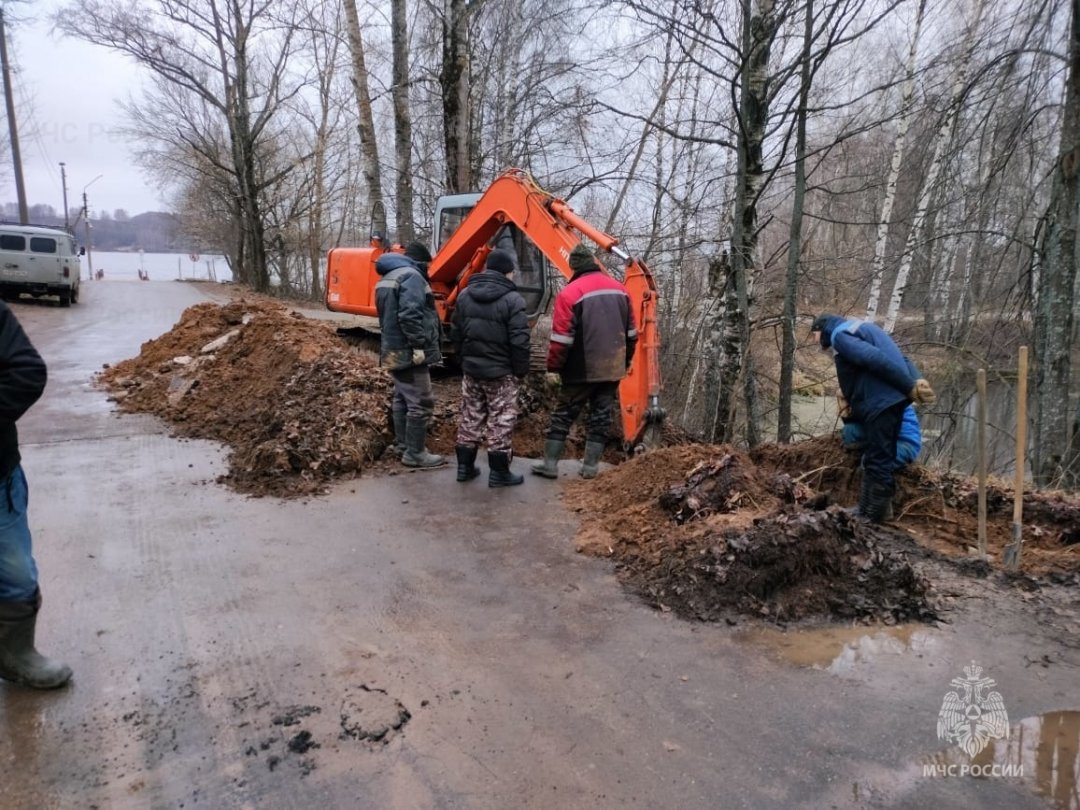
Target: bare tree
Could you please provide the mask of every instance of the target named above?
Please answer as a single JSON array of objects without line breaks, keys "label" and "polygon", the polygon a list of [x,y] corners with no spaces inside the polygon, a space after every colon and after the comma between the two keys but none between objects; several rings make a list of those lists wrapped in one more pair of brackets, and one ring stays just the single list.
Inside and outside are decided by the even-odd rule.
[{"label": "bare tree", "polygon": [[472,175],[473,155],[470,149],[470,69],[469,8],[466,0],[444,0],[442,27],[443,58],[440,76],[446,169],[446,188],[449,193],[461,193],[474,189],[474,179]]},{"label": "bare tree", "polygon": [[367,189],[368,209],[370,213],[374,233],[384,240],[388,238],[385,204],[382,189],[381,171],[364,45],[355,0],[342,0],[352,59],[352,81],[359,118],[357,124],[363,161],[363,175]]},{"label": "bare tree", "polygon": [[392,94],[393,100],[396,166],[396,199],[397,239],[404,244],[414,239],[412,175],[412,126],[409,102],[410,73],[409,66],[408,30],[405,0],[392,0],[392,31],[393,75]]},{"label": "bare tree", "polygon": [[[234,273],[260,290],[268,289],[270,282],[264,242],[265,215],[262,193],[275,178],[265,176],[259,164],[270,134],[269,128],[283,100],[296,90],[282,86],[292,48],[293,22],[275,15],[279,8],[269,3],[254,5],[234,0],[224,3],[189,0],[157,0],[136,7],[118,0],[78,0],[55,14],[54,22],[63,33],[127,54],[158,77],[170,89],[197,97],[205,109],[222,118],[228,137],[228,152],[224,155],[204,150],[201,157],[226,175],[235,199],[234,209],[242,234],[234,258]],[[196,151],[203,145],[201,136],[189,130],[181,134]]]},{"label": "bare tree", "polygon": [[877,314],[883,280],[885,257],[888,241],[889,226],[897,191],[897,185],[904,156],[911,119],[911,109],[915,88],[918,48],[927,0],[918,0],[915,22],[907,59],[898,123],[889,175],[885,185],[885,195],[879,220],[877,238],[875,245],[870,293],[866,309],[866,318],[873,319]]},{"label": "bare tree", "polygon": [[1033,467],[1036,481],[1044,486],[1065,478],[1075,482],[1079,473],[1080,450],[1077,446],[1077,421],[1070,425],[1070,379],[1076,287],[1077,211],[1080,204],[1080,0],[1071,0],[1068,48],[1068,66],[1058,159],[1054,175],[1052,200],[1046,216],[1041,252],[1036,333],[1037,382],[1036,387],[1035,460]]}]

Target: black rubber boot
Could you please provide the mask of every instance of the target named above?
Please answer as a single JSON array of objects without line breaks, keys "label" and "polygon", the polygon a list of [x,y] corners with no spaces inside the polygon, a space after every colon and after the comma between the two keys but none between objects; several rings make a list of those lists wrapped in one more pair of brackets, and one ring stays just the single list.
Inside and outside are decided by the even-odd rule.
[{"label": "black rubber boot", "polygon": [[595,478],[599,472],[599,461],[605,446],[604,442],[587,441],[585,447],[583,461],[580,470],[580,474],[582,478],[589,479]]},{"label": "black rubber boot", "polygon": [[456,481],[461,482],[466,482],[474,479],[480,475],[480,471],[475,465],[478,449],[472,446],[464,446],[456,445],[457,471]]},{"label": "black rubber boot", "polygon": [[407,419],[406,412],[392,411],[392,423],[395,437],[394,444],[391,448],[391,452],[399,457],[406,451],[406,423]]},{"label": "black rubber boot", "polygon": [[535,462],[530,469],[532,473],[551,479],[558,479],[558,470],[557,465],[565,447],[565,440],[551,439],[546,439],[544,447],[544,457],[542,461]]},{"label": "black rubber boot", "polygon": [[869,507],[870,490],[871,482],[864,474],[862,478],[859,499],[857,505],[844,509],[853,519],[860,520],[867,520],[867,511]]},{"label": "black rubber boot", "polygon": [[893,493],[893,488],[877,482],[870,482],[868,502],[864,516],[873,523],[879,524],[891,519],[891,500]]},{"label": "black rubber boot", "polygon": [[504,452],[496,452],[488,451],[488,460],[490,465],[489,482],[489,487],[504,487],[520,485],[524,480],[524,476],[515,474],[510,471],[511,454]]},{"label": "black rubber boot", "polygon": [[25,602],[0,602],[0,678],[25,686],[38,689],[51,689],[63,686],[72,678],[72,670],[62,663],[53,661],[39,654],[35,648],[36,621],[41,602],[40,590],[33,601]]},{"label": "black rubber boot", "polygon": [[425,443],[427,432],[427,420],[423,418],[406,418],[406,449],[402,456],[401,460],[404,465],[409,467],[426,468],[441,466],[447,462],[443,456],[429,453],[425,447]]}]

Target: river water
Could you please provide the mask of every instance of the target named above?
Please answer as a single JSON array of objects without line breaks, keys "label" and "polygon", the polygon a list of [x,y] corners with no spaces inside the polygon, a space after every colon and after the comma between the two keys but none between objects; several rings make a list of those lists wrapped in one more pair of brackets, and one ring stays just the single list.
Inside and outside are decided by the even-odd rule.
[{"label": "river water", "polygon": [[82,279],[87,280],[91,267],[94,272],[103,271],[105,279],[138,279],[140,269],[144,270],[152,281],[159,281],[185,279],[216,280],[220,282],[232,281],[232,274],[223,256],[215,254],[199,254],[196,261],[192,261],[190,255],[172,253],[95,251],[91,255],[82,257]]}]

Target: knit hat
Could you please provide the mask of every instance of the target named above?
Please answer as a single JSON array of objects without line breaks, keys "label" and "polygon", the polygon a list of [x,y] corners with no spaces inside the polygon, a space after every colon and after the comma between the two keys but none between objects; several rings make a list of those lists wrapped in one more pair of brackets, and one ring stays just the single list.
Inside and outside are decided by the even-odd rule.
[{"label": "knit hat", "polygon": [[816,332],[820,333],[819,340],[820,344],[823,349],[829,348],[831,344],[831,335],[828,327],[832,319],[839,317],[829,313],[823,313],[814,318],[811,327],[811,333]]},{"label": "knit hat", "polygon": [[598,265],[594,256],[584,244],[580,243],[572,249],[569,258],[569,264],[572,270],[576,272],[580,272],[593,269],[598,269]]},{"label": "knit hat", "polygon": [[425,265],[429,264],[432,260],[432,256],[428,248],[421,241],[413,241],[405,246],[404,255],[415,262]]},{"label": "knit hat", "polygon": [[486,260],[486,269],[496,271],[505,275],[514,271],[516,263],[514,255],[509,251],[502,249],[495,249],[491,251]]}]

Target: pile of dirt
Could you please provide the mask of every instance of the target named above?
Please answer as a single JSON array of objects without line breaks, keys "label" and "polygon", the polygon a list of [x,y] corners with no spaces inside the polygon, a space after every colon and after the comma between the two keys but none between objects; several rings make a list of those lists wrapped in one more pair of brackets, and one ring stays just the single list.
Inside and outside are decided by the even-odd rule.
[{"label": "pile of dirt", "polygon": [[372,353],[352,348],[334,334],[332,326],[292,313],[279,304],[240,299],[222,306],[206,302],[187,309],[171,331],[144,344],[138,356],[107,368],[98,378],[123,410],[153,413],[170,421],[179,435],[222,441],[231,447],[230,470],[223,480],[243,492],[254,494],[299,495],[320,491],[330,479],[359,474],[365,465],[378,458],[392,438],[387,414],[391,382]]},{"label": "pile of dirt", "polygon": [[853,520],[840,509],[817,510],[829,502],[788,471],[763,466],[730,446],[689,445],[652,451],[603,474],[600,488],[573,482],[564,491],[568,505],[583,516],[577,544],[580,551],[615,558],[621,580],[650,604],[688,618],[711,621],[734,614],[750,614],[790,622],[822,614],[844,619],[895,621],[933,618],[927,585],[877,530]]},{"label": "pile of dirt", "polygon": [[625,579],[653,605],[697,620],[714,621],[736,612],[783,623],[825,615],[840,620],[895,622],[937,619],[926,579],[918,575],[888,535],[851,517],[846,511],[833,507],[823,512],[788,508],[759,519],[748,530],[728,529],[716,535],[707,535],[677,549],[655,567],[625,566]]},{"label": "pile of dirt", "polygon": [[[107,368],[98,378],[123,410],[152,413],[172,422],[178,435],[222,441],[231,447],[229,472],[220,480],[247,494],[289,497],[319,492],[333,479],[353,477],[365,470],[379,472],[401,469],[399,459],[387,451],[394,438],[390,418],[392,379],[378,365],[378,339],[343,338],[329,322],[307,318],[270,299],[239,297],[224,304],[204,303],[189,308],[169,332],[144,344],[138,356]],[[545,385],[543,375],[533,373],[521,383],[513,447],[519,456],[542,457],[545,433],[559,391]],[[434,368],[433,373],[436,403],[427,445],[432,451],[453,457],[461,403],[461,378],[453,369]],[[585,425],[578,419],[567,440],[566,456],[582,456],[585,441]],[[626,458],[613,439],[603,457],[614,464]]]},{"label": "pile of dirt", "polygon": [[[883,528],[852,521],[847,513],[830,505],[849,506],[857,501],[861,478],[858,453],[845,450],[837,434],[788,445],[763,445],[748,455],[724,445],[689,445],[660,449],[631,459],[592,482],[570,482],[563,491],[566,504],[582,516],[576,543],[581,552],[615,559],[621,579],[650,603],[688,617],[711,620],[733,613],[749,613],[787,622],[820,613],[842,619],[898,621],[934,615],[926,584],[905,561],[911,551],[969,560],[977,537],[977,500],[972,479],[936,474],[917,466],[898,474],[894,521]],[[1026,574],[1080,584],[1080,495],[1034,492],[1025,494],[1022,567]],[[1003,548],[1012,539],[1012,492],[997,481],[988,489],[988,570],[1003,567]]]}]

